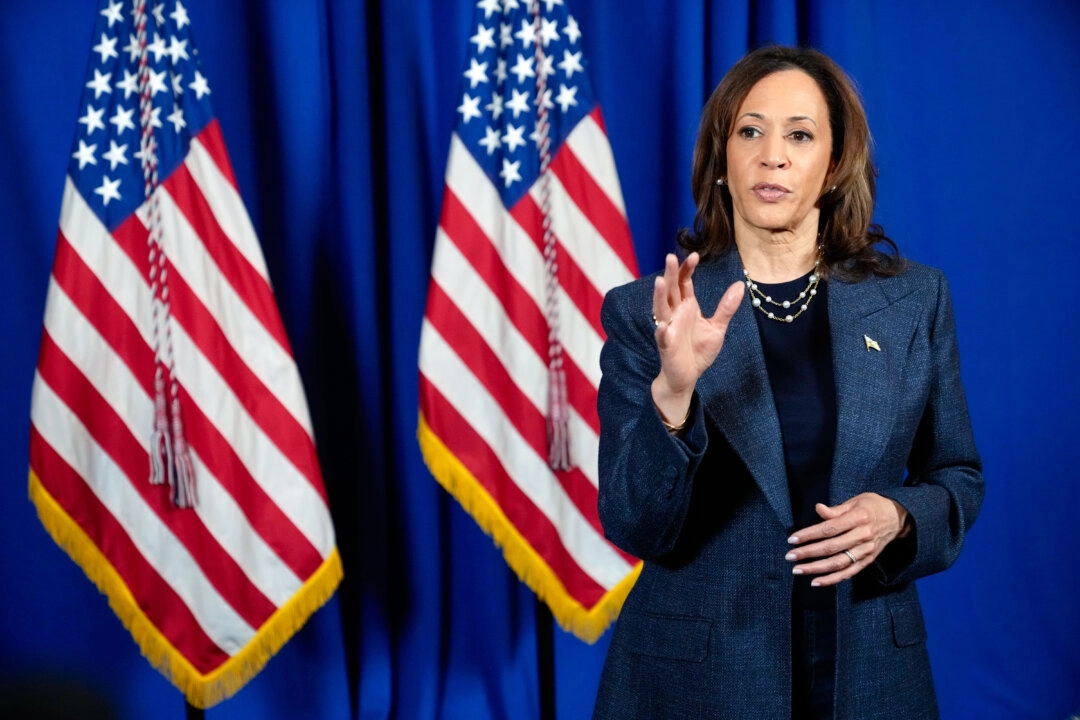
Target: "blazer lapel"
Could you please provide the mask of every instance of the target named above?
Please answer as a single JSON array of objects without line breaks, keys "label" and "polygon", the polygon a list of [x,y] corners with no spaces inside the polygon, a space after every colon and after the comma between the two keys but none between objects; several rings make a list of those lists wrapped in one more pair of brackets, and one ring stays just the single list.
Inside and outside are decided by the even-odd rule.
[{"label": "blazer lapel", "polygon": [[[698,380],[698,390],[706,413],[719,429],[746,466],[785,528],[790,529],[793,523],[780,426],[769,382],[757,325],[751,305],[744,298],[730,323],[721,352],[711,367]],[[704,314],[711,315],[723,293],[732,283],[744,279],[738,253],[733,251],[716,261],[699,267],[695,273],[695,292]]]},{"label": "blazer lapel", "polygon": [[884,291],[882,280],[872,277],[859,283],[829,282],[828,297],[831,338],[838,414],[836,440],[830,483],[830,503],[834,505],[845,501],[865,488],[867,478],[877,465],[892,429],[897,393],[914,321],[913,315],[892,304]]}]

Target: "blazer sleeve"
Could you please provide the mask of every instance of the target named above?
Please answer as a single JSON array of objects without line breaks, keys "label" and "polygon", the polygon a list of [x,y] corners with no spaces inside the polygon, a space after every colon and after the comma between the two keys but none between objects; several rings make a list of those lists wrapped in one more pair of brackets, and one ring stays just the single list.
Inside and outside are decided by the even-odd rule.
[{"label": "blazer sleeve", "polygon": [[914,529],[907,537],[893,542],[879,556],[874,568],[879,580],[886,585],[900,584],[949,568],[958,556],[968,531],[977,518],[984,495],[984,480],[960,376],[960,365],[953,310],[946,279],[939,273],[937,300],[930,334],[931,378],[927,402],[908,459],[908,474],[903,486],[884,491],[883,495],[896,501],[908,511]]},{"label": "blazer sleeve", "polygon": [[668,433],[651,399],[651,384],[661,369],[651,318],[651,283],[645,299],[647,279],[609,291],[602,306],[601,319],[607,337],[600,356],[602,375],[598,393],[598,411],[600,423],[599,458],[599,517],[607,539],[640,559],[657,560],[674,549],[688,510],[694,476],[708,445],[702,406],[695,392],[686,426],[678,438]]}]

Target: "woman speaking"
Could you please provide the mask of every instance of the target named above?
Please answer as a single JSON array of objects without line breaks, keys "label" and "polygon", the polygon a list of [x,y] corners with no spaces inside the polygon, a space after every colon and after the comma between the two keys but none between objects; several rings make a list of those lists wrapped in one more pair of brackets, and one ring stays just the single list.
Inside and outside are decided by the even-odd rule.
[{"label": "woman speaking", "polygon": [[960,379],[953,310],[941,272],[900,258],[894,245],[872,221],[875,187],[869,131],[860,99],[842,70],[822,53],[807,49],[766,47],[748,54],[728,72],[704,108],[693,160],[694,227],[679,236],[686,260],[669,255],[662,273],[613,290],[606,296],[601,317],[608,337],[602,355],[599,518],[609,539],[644,561],[644,567],[621,612],[607,656],[595,710],[595,718],[898,719],[938,717],[915,579],[950,567],[979,511],[985,487]]}]

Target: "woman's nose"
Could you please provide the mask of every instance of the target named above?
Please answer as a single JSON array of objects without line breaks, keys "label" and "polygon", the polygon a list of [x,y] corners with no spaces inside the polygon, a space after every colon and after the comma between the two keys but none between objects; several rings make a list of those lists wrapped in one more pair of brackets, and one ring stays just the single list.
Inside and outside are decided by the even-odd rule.
[{"label": "woman's nose", "polygon": [[786,153],[786,148],[782,137],[771,135],[766,137],[761,146],[761,163],[763,167],[779,169],[785,168],[788,164],[788,159]]}]

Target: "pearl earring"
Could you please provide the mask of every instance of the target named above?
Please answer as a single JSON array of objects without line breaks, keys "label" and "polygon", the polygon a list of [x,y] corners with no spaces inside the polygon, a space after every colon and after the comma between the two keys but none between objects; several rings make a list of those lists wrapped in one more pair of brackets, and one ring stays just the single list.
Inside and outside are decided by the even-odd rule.
[{"label": "pearl earring", "polygon": [[715,185],[720,186],[724,185],[726,179],[722,176],[715,181]]}]

